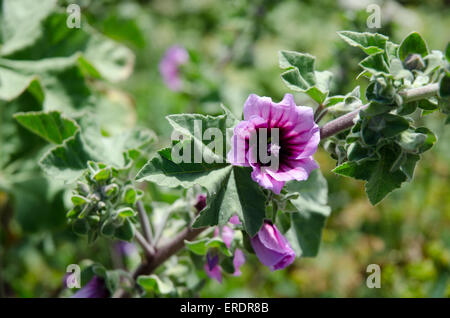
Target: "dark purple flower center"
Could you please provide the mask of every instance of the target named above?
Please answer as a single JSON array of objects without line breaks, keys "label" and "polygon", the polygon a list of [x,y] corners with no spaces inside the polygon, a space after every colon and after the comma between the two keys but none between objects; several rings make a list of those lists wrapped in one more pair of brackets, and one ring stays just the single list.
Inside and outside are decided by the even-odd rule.
[{"label": "dark purple flower center", "polygon": [[256,163],[260,166],[264,166],[266,167],[271,165],[271,162],[261,156],[259,149],[260,145],[266,144],[266,148],[261,150],[262,152],[267,151],[267,157],[270,157],[272,160],[277,159],[280,166],[288,165],[289,158],[295,154],[295,149],[296,145],[292,144],[292,138],[296,136],[288,136],[289,130],[284,127],[271,127],[278,130],[278,143],[276,140],[272,140],[271,129],[265,129],[267,133],[259,128],[256,133],[257,134],[256,155],[257,161]]},{"label": "dark purple flower center", "polygon": [[211,272],[216,266],[217,266],[219,261],[219,257],[217,253],[209,252],[208,252],[206,256],[207,260],[208,267]]}]

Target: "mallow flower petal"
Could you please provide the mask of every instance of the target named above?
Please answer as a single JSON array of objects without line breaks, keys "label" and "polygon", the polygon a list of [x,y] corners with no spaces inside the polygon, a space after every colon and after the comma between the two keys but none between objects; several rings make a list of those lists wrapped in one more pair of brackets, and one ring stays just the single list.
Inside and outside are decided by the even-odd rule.
[{"label": "mallow flower petal", "polygon": [[233,274],[233,276],[237,276],[241,275],[240,267],[245,263],[245,256],[242,250],[241,250],[237,248],[235,251],[235,253],[233,259],[233,263],[235,270],[235,271]]},{"label": "mallow flower petal", "polygon": [[229,249],[234,236],[234,230],[230,228],[231,227],[225,225],[225,226],[222,227],[222,231],[221,236],[223,241]]},{"label": "mallow flower petal", "polygon": [[285,256],[283,253],[280,253],[267,248],[262,244],[260,240],[252,238],[251,241],[252,246],[255,252],[255,253],[262,264],[270,268],[272,271],[279,268],[276,268],[277,264],[278,264],[282,261]]},{"label": "mallow flower petal", "polygon": [[266,172],[261,169],[257,169],[253,170],[251,174],[252,179],[256,182],[262,187],[271,190],[276,194],[280,194],[281,190],[286,182],[276,180],[272,177]]},{"label": "mallow flower petal", "polygon": [[220,266],[218,265],[211,268],[207,265],[209,264],[205,264],[204,267],[204,269],[207,275],[211,278],[216,280],[220,283],[222,283],[222,274]]},{"label": "mallow flower petal", "polygon": [[97,276],[94,276],[89,282],[74,294],[70,297],[73,298],[105,298],[109,297],[109,292],[107,288],[103,279]]},{"label": "mallow flower petal", "polygon": [[260,231],[251,240],[252,246],[257,256],[261,262],[272,270],[282,269],[292,263],[295,258],[295,253],[286,238],[279,231],[276,226],[267,221],[265,221]]},{"label": "mallow flower petal", "polygon": [[240,220],[239,219],[238,214],[237,216],[236,214],[232,216],[229,221],[232,224],[237,225],[241,224]]}]

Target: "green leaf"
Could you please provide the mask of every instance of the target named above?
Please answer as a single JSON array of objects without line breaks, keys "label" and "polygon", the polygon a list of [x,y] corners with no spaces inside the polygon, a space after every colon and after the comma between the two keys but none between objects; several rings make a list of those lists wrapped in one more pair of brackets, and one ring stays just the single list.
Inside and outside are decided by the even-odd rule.
[{"label": "green leaf", "polygon": [[235,269],[233,261],[234,258],[232,257],[225,257],[220,263],[220,265],[223,271],[229,274],[231,274],[235,273]]},{"label": "green leaf", "polygon": [[[200,161],[209,162],[225,162],[226,140],[227,133],[226,130],[231,121],[227,121],[227,115],[221,115],[216,117],[197,114],[177,114],[167,116],[167,119],[173,128],[182,134],[187,138],[192,141],[192,153],[191,162],[196,162]],[[204,136],[207,134],[207,131],[212,129],[217,129],[221,136],[215,136],[214,138],[210,137],[210,147],[206,144]],[[203,156],[196,160],[196,152]]]},{"label": "green leaf", "polygon": [[93,179],[97,181],[102,181],[107,180],[111,177],[112,173],[112,171],[110,167],[106,167],[98,171],[93,175]]},{"label": "green leaf", "polygon": [[363,109],[363,114],[367,116],[375,116],[390,112],[392,110],[392,106],[384,103],[377,103],[379,102],[372,101],[368,107],[364,110]]},{"label": "green leaf", "polygon": [[287,87],[295,91],[303,92],[307,94],[318,103],[323,103],[327,97],[332,76],[332,72],[324,71],[320,72],[314,70],[315,59],[316,58],[308,54],[301,53],[290,51],[279,51],[279,64],[282,69],[289,69],[280,75]]},{"label": "green leaf", "polygon": [[415,32],[412,32],[406,36],[402,41],[399,48],[398,52],[398,56],[403,62],[409,54],[418,54],[424,57],[428,55],[428,48],[426,43],[419,33]]},{"label": "green leaf", "polygon": [[291,51],[279,51],[279,66],[283,69],[292,68],[297,70],[299,75],[297,79],[298,81],[297,83],[299,88],[306,89],[312,86],[316,83],[315,78],[314,71],[315,57],[308,54]]},{"label": "green leaf", "polygon": [[427,138],[427,134],[418,133],[411,130],[407,130],[403,132],[402,132],[399,137],[398,143],[402,148],[404,150],[408,152],[412,152],[417,153],[419,152],[419,148],[424,144]]},{"label": "green leaf", "polygon": [[426,75],[430,75],[434,72],[442,68],[445,68],[446,63],[446,59],[444,55],[441,51],[433,50],[432,52],[427,55],[424,59],[426,63],[426,69],[424,70],[424,74]]},{"label": "green leaf", "polygon": [[449,98],[450,96],[450,74],[448,73],[446,73],[446,75],[442,77],[442,78],[440,81],[439,96],[443,98]]},{"label": "green leaf", "polygon": [[62,200],[62,193],[56,189],[60,188],[56,184],[39,174],[26,174],[23,169],[20,178],[15,178],[15,174],[11,176],[9,191],[11,199],[13,199],[14,207],[14,220],[25,233],[41,232],[47,232],[56,230],[65,224],[64,206]]},{"label": "green leaf", "polygon": [[388,76],[389,74],[389,67],[386,63],[384,56],[384,53],[378,53],[376,54],[370,55],[360,62],[359,65],[366,70],[374,75],[383,75]]},{"label": "green leaf", "polygon": [[[56,0],[43,0],[38,4],[31,0],[4,0],[4,10],[0,11],[0,29],[7,29],[3,38],[4,42],[0,50],[0,55],[10,59],[25,60],[33,60],[66,57],[81,52],[84,58],[79,62],[83,71],[92,76],[99,75],[111,81],[123,80],[129,76],[132,70],[134,62],[134,55],[129,49],[109,39],[93,29],[84,21],[82,28],[68,28],[66,24],[67,14],[56,9]],[[17,29],[17,25],[22,26]]]},{"label": "green leaf", "polygon": [[407,177],[407,181],[410,182],[413,178],[415,167],[420,158],[420,156],[415,154],[407,154],[405,160],[400,167],[400,169],[406,176]]},{"label": "green leaf", "polygon": [[109,237],[113,236],[115,231],[116,227],[113,222],[106,222],[102,225],[101,230],[101,234],[107,237]]},{"label": "green leaf", "polygon": [[116,238],[121,240],[128,241],[130,242],[134,237],[135,230],[134,226],[128,218],[127,217],[124,221],[123,225],[117,228],[116,229],[114,235]]},{"label": "green leaf", "polygon": [[367,32],[361,33],[349,31],[341,31],[337,33],[343,40],[352,46],[361,48],[364,52],[370,55],[384,52],[386,49],[386,43],[388,39],[386,36],[376,33],[369,33]]},{"label": "green leaf", "polygon": [[345,96],[341,95],[336,95],[334,96],[328,97],[325,103],[325,106],[328,107],[333,106],[339,103],[344,102],[345,98]]},{"label": "green leaf", "polygon": [[20,74],[8,69],[4,68],[0,66],[0,100],[10,101],[16,98],[24,92],[28,88],[33,84],[31,83],[38,83],[34,85],[40,86],[36,76]]},{"label": "green leaf", "polygon": [[[78,65],[79,53],[69,57],[32,61],[12,60],[0,58],[0,98],[8,100],[16,97],[26,89],[34,86],[38,88],[38,95],[42,96],[45,110],[53,110],[72,111],[93,105],[93,96]],[[9,85],[16,85],[16,88]]]},{"label": "green leaf", "polygon": [[417,108],[419,104],[419,102],[417,101],[412,101],[414,102],[404,103],[398,108],[397,113],[399,115],[403,116],[412,114]]},{"label": "green leaf", "polygon": [[227,128],[234,129],[235,126],[240,122],[239,118],[238,118],[233,114],[229,108],[228,108],[223,104],[220,105],[226,117],[226,124]]},{"label": "green leaf", "polygon": [[132,217],[136,215],[136,213],[132,208],[126,207],[124,208],[122,208],[117,211],[118,216],[122,217],[123,218]]},{"label": "green leaf", "polygon": [[96,154],[91,150],[86,147],[79,132],[77,132],[74,136],[67,139],[63,142],[63,144],[52,149],[41,159],[39,163],[42,168],[49,176],[63,179],[69,181],[73,181],[77,179],[87,167],[87,162],[91,160],[94,161],[100,161]]},{"label": "green leaf", "polygon": [[118,288],[119,288],[121,280],[121,276],[123,276],[127,274],[122,270],[111,270],[109,271],[105,271],[104,277],[105,279],[105,284],[110,294],[113,295]]},{"label": "green leaf", "polygon": [[193,226],[196,227],[210,226],[218,224],[225,225],[234,214],[238,214],[239,218],[243,221],[243,225],[250,236],[256,235],[263,223],[265,216],[265,204],[266,198],[256,182],[250,177],[251,169],[241,167],[233,166],[228,173],[223,179],[219,180],[211,187],[204,187],[208,189],[207,207],[201,211]]},{"label": "green leaf", "polygon": [[159,151],[157,155],[148,162],[138,173],[136,177],[136,181],[148,181],[153,182],[161,186],[172,187],[176,187],[181,186],[188,189],[196,184],[204,185],[207,189],[209,187],[209,183],[214,184],[215,180],[223,180],[230,172],[231,168],[232,167],[225,163],[220,164],[216,163],[209,164],[199,163],[181,163],[177,164],[172,161],[171,152],[171,148],[166,148]]},{"label": "green leaf", "polygon": [[328,191],[326,179],[325,179],[318,168],[312,172],[307,180],[299,182],[297,181],[291,181],[286,184],[286,189],[291,193],[298,193],[297,197],[290,201],[296,208],[298,212],[290,213],[291,221],[291,227],[287,234],[288,238],[296,251],[298,256],[312,257],[317,255],[321,243],[322,231],[328,216],[330,215],[331,209],[327,204],[328,196]]},{"label": "green leaf", "polygon": [[137,197],[137,193],[135,189],[132,187],[128,187],[125,189],[124,198],[124,202],[128,204],[134,205],[136,201]]},{"label": "green leaf", "polygon": [[209,249],[213,248],[217,248],[220,252],[227,256],[231,256],[231,254],[223,240],[217,237],[213,237],[215,238],[205,238],[200,240],[192,241],[185,241],[186,248],[194,253],[198,255],[206,255]]},{"label": "green leaf", "polygon": [[[91,116],[85,116],[79,122],[81,129],[74,136],[67,139],[59,146],[52,149],[41,159],[40,164],[44,171],[51,176],[70,182],[78,178],[88,166],[86,162],[91,161],[101,162],[119,168],[123,168],[127,163],[123,154],[132,149],[137,149],[149,143],[154,140],[154,134],[150,131],[134,129],[111,137],[105,137],[101,135],[101,131],[96,122],[96,119]],[[99,171],[96,180],[104,180],[110,177],[111,172],[109,168]]]},{"label": "green leaf", "polygon": [[347,152],[348,160],[351,161],[357,161],[362,160],[368,157],[369,157],[369,149],[364,147],[358,142],[352,142],[348,147]]},{"label": "green leaf", "polygon": [[84,219],[76,219],[73,224],[72,226],[73,232],[77,234],[82,236],[87,234],[89,231],[89,227],[88,222]]},{"label": "green leaf", "polygon": [[409,127],[409,121],[404,118],[404,117],[388,113],[383,114],[364,119],[361,128],[361,136],[364,142],[368,145],[374,145],[378,143],[382,138],[391,138],[408,129]]},{"label": "green leaf", "polygon": [[1,40],[0,55],[11,54],[11,53],[31,45],[42,35],[41,30],[41,24],[44,19],[47,18],[56,7],[56,0],[44,0],[40,1],[26,0],[2,0],[2,10],[0,10],[0,19],[2,35]]},{"label": "green leaf", "polygon": [[85,204],[91,202],[88,199],[83,196],[79,195],[72,195],[71,200],[74,206],[77,206]]},{"label": "green leaf", "polygon": [[56,111],[50,112],[36,112],[18,113],[13,116],[21,125],[48,141],[58,144],[62,144],[62,142],[68,138],[73,136],[79,128],[75,121],[68,118],[63,117],[61,113]]},{"label": "green leaf", "polygon": [[428,98],[430,99],[425,99],[418,101],[418,107],[424,110],[428,110],[429,111],[434,110],[439,108],[438,101],[433,98]]},{"label": "green leaf", "polygon": [[137,278],[137,282],[142,288],[148,292],[165,295],[172,293],[175,289],[172,282],[167,278],[161,279],[157,276],[157,275],[153,274],[148,276],[142,275]]},{"label": "green leaf", "polygon": [[422,153],[430,149],[437,141],[437,137],[431,130],[426,127],[420,127],[416,129],[415,130],[416,133],[424,134],[426,137],[426,139],[424,143],[420,147],[418,151],[420,152],[418,153]]},{"label": "green leaf", "polygon": [[393,60],[392,59],[397,57],[398,53],[398,51],[399,45],[390,41],[387,41],[386,44],[386,53],[388,54],[389,58],[389,60]]},{"label": "green leaf", "polygon": [[353,162],[346,162],[332,170],[338,174],[358,179],[367,181],[365,188],[370,201],[374,205],[378,203],[389,193],[395,189],[400,187],[403,182],[407,180],[407,176],[401,170],[391,171],[392,164],[396,161],[398,155],[397,151],[387,146],[379,150],[380,158],[365,161],[357,163]]}]

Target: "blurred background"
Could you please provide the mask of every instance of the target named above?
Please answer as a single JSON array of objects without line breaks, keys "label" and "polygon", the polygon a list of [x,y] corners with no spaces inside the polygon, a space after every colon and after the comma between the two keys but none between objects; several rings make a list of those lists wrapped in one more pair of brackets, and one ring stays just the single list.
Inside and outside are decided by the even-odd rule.
[{"label": "blurred background", "polygon": [[[428,43],[430,49],[444,50],[450,38],[450,0],[408,1],[308,0],[303,1],[247,0],[214,1],[210,0],[138,0],[134,1],[96,0],[58,1],[62,9],[72,2],[80,5],[83,19],[102,34],[128,47],[135,55],[134,71],[128,78],[102,88],[123,108],[112,116],[121,117],[125,125],[137,125],[150,128],[156,132],[161,146],[168,144],[171,130],[164,118],[167,114],[196,112],[208,114],[220,114],[220,102],[239,114],[249,93],[272,97],[277,102],[288,90],[281,81],[277,51],[283,49],[309,53],[316,56],[317,70],[331,70],[334,75],[333,94],[345,94],[360,84],[363,92],[368,81],[355,78],[360,71],[358,63],[364,55],[359,49],[348,47],[335,33],[340,30],[380,32],[398,42],[411,31],[418,31]],[[317,257],[300,259],[283,271],[271,272],[253,256],[249,257],[240,277],[226,277],[221,285],[209,279],[199,296],[204,297],[450,297],[450,130],[443,127],[444,117],[436,112],[423,118],[439,137],[439,141],[423,158],[417,168],[413,183],[405,184],[377,206],[371,206],[366,196],[363,183],[337,176],[330,172],[336,163],[321,148],[316,157],[329,183],[329,201],[333,211],[324,231],[321,249]],[[86,240],[75,236],[65,224],[64,194],[41,188],[47,179],[37,171],[34,178],[15,182],[14,190],[2,189],[0,172],[0,297],[59,297],[67,264],[77,263],[82,259],[92,259],[113,267],[108,242],[100,240],[88,248]],[[175,93],[166,87],[158,70],[158,64],[167,48],[175,44],[183,46],[189,51],[190,61],[183,66],[183,89]],[[369,264],[379,264],[381,268],[381,289],[366,288],[366,269]],[[371,2],[381,6],[381,28],[368,30],[365,22],[370,14],[365,10]],[[160,193],[153,188],[152,199],[171,202],[175,194]],[[3,132],[2,152],[15,137]],[[296,94],[297,104],[315,105],[303,95]],[[4,102],[0,124],[6,127],[8,114]]]}]

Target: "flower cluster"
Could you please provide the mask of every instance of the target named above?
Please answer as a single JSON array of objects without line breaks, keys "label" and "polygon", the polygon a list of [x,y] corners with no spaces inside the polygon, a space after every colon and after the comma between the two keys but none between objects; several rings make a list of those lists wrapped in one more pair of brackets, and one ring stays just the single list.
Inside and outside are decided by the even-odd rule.
[{"label": "flower cluster", "polygon": [[[222,280],[222,270],[219,264],[219,255],[212,252],[208,252],[207,257],[207,262],[205,265],[205,271],[209,277],[215,279],[219,282],[223,281]],[[221,230],[221,234],[219,227],[216,227],[214,234],[216,236],[220,235],[226,246],[229,248],[231,247],[231,243],[234,235],[234,230],[230,226],[224,225]],[[233,263],[235,271],[232,276],[237,276],[241,275],[240,268],[245,262],[245,257],[243,251],[238,248],[236,248],[233,259]],[[232,225],[236,225],[240,224],[239,218],[235,215],[228,220]]]}]

